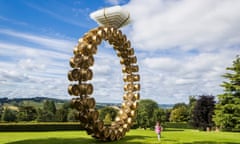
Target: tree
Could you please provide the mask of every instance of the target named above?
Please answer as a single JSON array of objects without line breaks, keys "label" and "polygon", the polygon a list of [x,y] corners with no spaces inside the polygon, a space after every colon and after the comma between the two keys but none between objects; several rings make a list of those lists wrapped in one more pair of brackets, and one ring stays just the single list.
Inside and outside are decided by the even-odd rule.
[{"label": "tree", "polygon": [[0,103],[0,121],[2,116],[3,111],[3,107]]},{"label": "tree", "polygon": [[59,122],[66,122],[67,120],[68,113],[68,109],[61,108],[56,111],[56,116],[55,120]]},{"label": "tree", "polygon": [[62,106],[61,108],[57,109],[56,113],[56,117],[55,120],[59,122],[67,122],[68,120],[68,116],[69,110],[71,107],[71,103],[69,102],[65,102]]},{"label": "tree", "polygon": [[67,109],[67,110],[71,108],[71,102],[67,101],[69,102],[64,102],[64,104],[62,106],[63,109]]},{"label": "tree", "polygon": [[171,109],[166,109],[165,112],[166,122],[170,122]]},{"label": "tree", "polygon": [[52,112],[48,111],[45,111],[42,116],[43,116],[44,122],[51,122],[55,121],[55,116]]},{"label": "tree", "polygon": [[146,129],[147,127],[151,127],[153,125],[150,125],[150,121],[151,121],[149,118],[148,113],[145,111],[138,111],[138,114],[136,120],[138,127],[140,127]]},{"label": "tree", "polygon": [[197,99],[196,98],[195,96],[189,96],[189,102],[188,106],[189,116],[189,122],[187,122],[191,125],[193,125],[193,111],[196,104]]},{"label": "tree", "polygon": [[38,109],[38,113],[37,120],[39,122],[51,122],[55,121],[55,116],[52,112],[43,110],[42,109]]},{"label": "tree", "polygon": [[170,121],[173,122],[186,122],[188,119],[188,110],[186,106],[181,105],[181,106],[178,107],[172,110],[170,116]]},{"label": "tree", "polygon": [[69,114],[68,112],[67,120],[70,122],[75,122],[79,121],[76,116],[77,116],[78,112],[76,109],[70,109]]},{"label": "tree", "polygon": [[228,81],[224,81],[221,85],[224,89],[224,93],[219,95],[218,96],[218,102],[216,105],[215,113],[214,117],[214,121],[216,125],[223,129],[227,129],[240,128],[240,56],[238,55],[234,61],[231,67],[227,67],[226,70],[231,71],[229,72],[224,74],[223,77],[227,79],[228,79]]},{"label": "tree", "polygon": [[154,110],[153,118],[155,122],[158,121],[162,123],[166,121],[166,114],[164,110],[164,109],[159,108]]},{"label": "tree", "polygon": [[187,107],[187,104],[183,103],[178,103],[174,104],[174,105],[172,109],[176,109],[180,107]]},{"label": "tree", "polygon": [[155,122],[153,117],[154,115],[154,110],[157,109],[158,109],[158,104],[154,101],[150,99],[143,99],[145,100],[140,100],[139,105],[137,110],[137,114],[136,121],[138,126],[145,127],[151,127],[155,125]]},{"label": "tree", "polygon": [[195,106],[193,110],[193,120],[192,125],[196,128],[198,128],[202,130],[206,130],[208,126],[209,128],[212,127],[213,127],[214,123],[213,124],[212,118],[214,111],[215,102],[214,100],[214,96],[203,96],[205,95],[201,96],[197,100]]},{"label": "tree", "polygon": [[17,112],[8,108],[5,108],[5,109],[2,115],[2,120],[8,122],[13,122],[17,120],[16,113]]},{"label": "tree", "polygon": [[170,113],[169,117],[169,121],[174,122],[184,122],[188,120],[189,118],[189,114],[188,105],[184,103],[176,103],[173,107]]},{"label": "tree", "polygon": [[36,119],[37,117],[37,113],[36,109],[32,106],[21,106],[20,108],[19,106],[19,111],[17,115],[18,122],[19,121],[31,121]]},{"label": "tree", "polygon": [[50,100],[46,100],[43,105],[43,109],[44,111],[48,111],[54,114],[56,113],[56,107],[54,101]]},{"label": "tree", "polygon": [[38,114],[37,121],[44,122],[49,122],[56,121],[56,115],[55,117],[56,111],[56,107],[54,101],[48,100],[46,100],[43,105],[43,109],[39,109],[38,112]]},{"label": "tree", "polygon": [[43,110],[39,108],[37,110],[37,119],[35,119],[39,122],[45,121],[43,119],[43,118],[42,114],[43,116]]},{"label": "tree", "polygon": [[118,111],[118,110],[112,107],[105,107],[101,109],[100,110],[100,115],[99,116],[101,120],[105,119],[105,118],[108,113],[111,118],[111,121],[113,121],[117,115]]},{"label": "tree", "polygon": [[192,107],[194,106],[197,100],[195,96],[189,96],[189,106]]}]

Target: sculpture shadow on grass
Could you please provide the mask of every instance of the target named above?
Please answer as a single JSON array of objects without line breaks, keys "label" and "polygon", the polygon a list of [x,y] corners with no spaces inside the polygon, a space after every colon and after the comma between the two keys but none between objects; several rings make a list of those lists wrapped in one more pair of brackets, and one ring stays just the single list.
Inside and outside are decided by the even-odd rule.
[{"label": "sculpture shadow on grass", "polygon": [[127,136],[122,139],[118,141],[108,142],[99,141],[92,138],[59,138],[55,138],[37,139],[32,139],[22,140],[13,142],[5,143],[8,144],[121,144],[125,143],[132,144],[142,144],[142,142],[135,142],[131,140],[138,139],[143,139],[150,138],[147,136],[137,136],[131,135],[133,136]]}]

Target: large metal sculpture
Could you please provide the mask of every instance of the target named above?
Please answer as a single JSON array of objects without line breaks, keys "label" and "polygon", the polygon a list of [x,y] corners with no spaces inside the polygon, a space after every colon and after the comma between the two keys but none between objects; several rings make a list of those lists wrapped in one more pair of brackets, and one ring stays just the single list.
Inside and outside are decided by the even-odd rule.
[{"label": "large metal sculpture", "polygon": [[[73,50],[74,56],[70,60],[70,65],[73,69],[69,71],[68,75],[68,79],[74,83],[69,85],[68,90],[69,94],[75,96],[72,100],[72,105],[79,111],[78,116],[80,121],[82,125],[86,130],[88,134],[97,139],[105,141],[111,141],[118,140],[125,136],[126,132],[129,131],[134,119],[137,106],[140,96],[139,92],[140,88],[139,79],[140,81],[140,75],[138,74],[139,68],[137,64],[137,59],[134,54],[134,50],[131,46],[130,42],[124,34],[119,29],[121,26],[126,25],[129,21],[129,14],[120,7],[118,6],[113,7],[97,11],[90,15],[95,18],[101,26],[93,29],[86,33],[83,37],[79,39],[78,44]],[[120,60],[122,67],[124,85],[124,92],[122,106],[114,122],[112,122],[110,126],[105,126],[102,120],[99,119],[99,114],[95,107],[96,101],[91,95],[93,92],[93,85],[89,82],[93,77],[93,72],[91,68],[94,63],[94,56],[97,52],[97,47],[101,42],[103,40],[108,41],[109,44],[112,45],[116,53]]]}]

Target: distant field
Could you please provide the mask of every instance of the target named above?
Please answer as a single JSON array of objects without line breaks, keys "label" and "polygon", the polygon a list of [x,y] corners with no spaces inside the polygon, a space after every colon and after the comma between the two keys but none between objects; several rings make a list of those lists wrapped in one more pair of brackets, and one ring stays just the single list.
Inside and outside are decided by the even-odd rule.
[{"label": "distant field", "polygon": [[[240,136],[239,138],[240,133],[220,132],[200,132],[196,130],[169,129],[163,132],[161,142],[158,142],[156,136],[154,132],[149,130],[132,130],[128,133],[127,133],[126,137],[119,141],[113,142],[108,142],[104,144],[113,144],[111,143],[118,144],[156,144],[160,143],[163,144],[175,144],[179,143],[188,144],[194,143],[199,144],[208,144],[206,143],[215,144],[240,144]],[[87,135],[85,131],[58,131],[56,132],[0,132],[0,143],[3,144],[98,144],[103,143],[98,141]]]},{"label": "distant field", "polygon": [[[42,109],[43,107],[43,102],[28,101],[21,101],[21,105],[28,106],[32,106],[37,109],[40,108]],[[13,104],[6,103],[5,102],[4,107],[8,107],[10,109],[18,111],[18,107],[11,105]],[[55,104],[57,109],[61,108],[64,103],[56,102]]]}]

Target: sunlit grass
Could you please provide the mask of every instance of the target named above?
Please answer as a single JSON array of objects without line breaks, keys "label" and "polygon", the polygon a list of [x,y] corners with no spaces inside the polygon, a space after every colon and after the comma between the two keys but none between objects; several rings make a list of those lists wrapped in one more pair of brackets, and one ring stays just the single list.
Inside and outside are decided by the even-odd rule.
[{"label": "sunlit grass", "polygon": [[[141,144],[147,143],[151,144],[158,143],[168,144],[177,143],[188,143],[188,144],[192,143],[207,144],[205,143],[216,144],[222,143],[231,144],[236,144],[240,142],[239,133],[219,132],[206,132],[193,130],[170,129],[163,132],[161,142],[158,142],[156,135],[154,131],[148,130],[142,130],[131,130],[124,138],[119,141],[113,142],[108,142],[106,143],[126,144],[124,143],[137,144]],[[3,144],[99,144],[104,142],[98,141],[87,135],[85,131],[58,131],[56,132],[0,132],[0,143]]]}]

